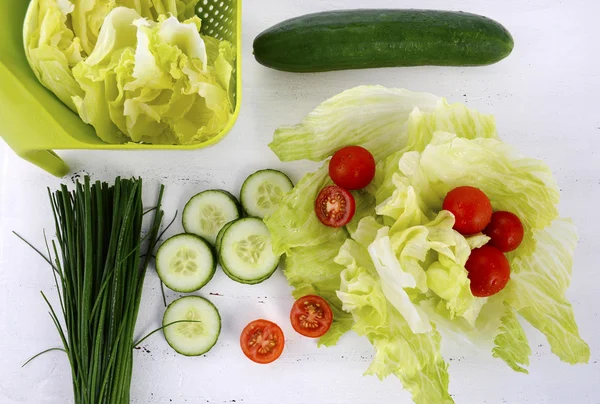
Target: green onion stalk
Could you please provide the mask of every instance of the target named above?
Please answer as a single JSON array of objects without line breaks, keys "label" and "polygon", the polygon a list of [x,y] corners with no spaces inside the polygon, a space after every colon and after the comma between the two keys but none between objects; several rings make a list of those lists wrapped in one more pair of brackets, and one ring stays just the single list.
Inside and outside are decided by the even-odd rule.
[{"label": "green onion stalk", "polygon": [[[133,365],[134,329],[139,310],[145,273],[158,239],[161,222],[164,214],[161,208],[164,187],[161,185],[156,207],[145,211],[142,202],[142,179],[116,179],[113,186],[99,182],[91,183],[88,176],[82,182],[77,181],[72,192],[64,185],[54,193],[48,190],[56,228],[56,238],[47,249],[47,260],[52,267],[60,304],[61,319],[42,291],[42,295],[50,310],[50,315],[61,339],[63,348],[56,348],[66,353],[71,366],[75,404],[129,404]],[[143,235],[144,220],[146,214],[152,214],[149,230]]]}]

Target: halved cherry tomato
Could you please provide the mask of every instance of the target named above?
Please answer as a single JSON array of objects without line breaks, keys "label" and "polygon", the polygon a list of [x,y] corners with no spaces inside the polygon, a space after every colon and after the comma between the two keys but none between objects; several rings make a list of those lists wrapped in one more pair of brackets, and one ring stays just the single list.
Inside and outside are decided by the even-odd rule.
[{"label": "halved cherry tomato", "polygon": [[510,266],[508,261],[502,252],[495,247],[489,245],[485,245],[472,251],[465,265],[470,281],[470,287],[474,296],[479,297],[485,297],[493,295],[501,291],[506,285],[510,278]]},{"label": "halved cherry tomato", "polygon": [[365,187],[371,182],[374,177],[376,169],[376,165],[374,157],[369,151],[362,147],[358,146],[347,146],[337,151],[333,156],[329,163],[329,175],[335,184],[345,189],[352,190],[360,189]]},{"label": "halved cherry tomato", "polygon": [[240,337],[240,344],[243,352],[249,359],[257,363],[262,364],[270,363],[280,357],[284,347],[284,336],[280,327],[276,324],[270,321],[262,319],[258,319],[249,323],[243,330]]},{"label": "halved cherry tomato", "polygon": [[522,242],[524,235],[524,231],[523,226],[519,218],[513,213],[505,211],[497,211],[492,214],[491,221],[482,232],[491,238],[489,244],[493,245],[503,252],[509,252],[515,250]]},{"label": "halved cherry tomato", "polygon": [[355,211],[355,202],[354,198],[350,192],[337,186],[328,186],[321,190],[315,202],[315,211],[318,218],[324,225],[332,227],[341,227],[347,224],[353,218]]},{"label": "halved cherry tomato", "polygon": [[295,331],[304,336],[314,338],[324,335],[329,329],[333,320],[333,315],[330,307],[326,300],[317,295],[310,295],[299,298],[292,307],[290,315],[291,324]]},{"label": "halved cherry tomato", "polygon": [[449,211],[455,215],[455,224],[453,228],[460,233],[464,235],[470,235],[480,232],[490,223],[492,214],[492,208],[490,200],[482,191],[477,188],[469,186],[462,186],[454,189],[447,194],[443,202],[443,209]]}]

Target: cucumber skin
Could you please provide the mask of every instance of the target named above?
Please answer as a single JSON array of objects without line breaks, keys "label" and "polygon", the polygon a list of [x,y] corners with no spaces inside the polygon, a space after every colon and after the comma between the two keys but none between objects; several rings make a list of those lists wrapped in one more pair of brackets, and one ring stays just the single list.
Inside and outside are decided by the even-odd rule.
[{"label": "cucumber skin", "polygon": [[254,54],[257,61],[264,66],[291,72],[316,72],[368,68],[430,65],[447,66],[477,66],[495,63],[509,55],[514,47],[513,38],[506,28],[492,19],[470,13],[430,10],[359,9],[323,12],[305,15],[284,21],[259,34],[254,41]]},{"label": "cucumber skin", "polygon": [[234,219],[234,220],[227,223],[223,226],[217,235],[217,237],[215,243],[215,250],[217,254],[217,260],[219,259],[218,256],[220,255],[218,254],[220,247],[221,241],[224,234],[228,227],[234,222],[240,219]]},{"label": "cucumber skin", "polygon": [[243,217],[244,213],[243,207],[240,202],[238,198],[230,192],[225,190],[220,189],[215,191],[219,191],[229,196],[233,202],[234,202],[237,207],[238,213],[240,218]]},{"label": "cucumber skin", "polygon": [[239,283],[249,285],[254,285],[259,284],[265,281],[271,277],[276,271],[277,267],[273,271],[273,272],[266,276],[262,278],[256,279],[251,281],[238,278],[231,274],[226,268],[226,267],[221,264],[224,273],[232,280]]}]

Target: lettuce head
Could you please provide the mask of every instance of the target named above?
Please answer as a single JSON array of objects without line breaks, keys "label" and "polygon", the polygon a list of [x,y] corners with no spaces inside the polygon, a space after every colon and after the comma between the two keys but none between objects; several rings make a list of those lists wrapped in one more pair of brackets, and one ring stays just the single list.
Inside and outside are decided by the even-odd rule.
[{"label": "lettuce head", "polygon": [[[345,145],[360,145],[371,151],[378,163],[375,178],[367,188],[353,192],[357,207],[356,217],[344,228],[332,229],[321,225],[313,210],[314,196],[329,182],[326,162],[316,173],[308,174],[284,197],[280,206],[265,222],[271,231],[275,248],[287,258],[285,273],[297,297],[310,293],[322,294],[334,307],[334,326],[320,341],[327,345],[335,343],[345,331],[351,330],[368,338],[376,351],[367,373],[383,378],[393,374],[399,378],[418,404],[454,402],[448,391],[448,365],[440,354],[441,329],[483,346],[492,346],[491,355],[502,360],[515,371],[526,373],[531,351],[521,321],[527,321],[547,337],[552,351],[563,361],[574,364],[588,362],[590,353],[589,347],[579,334],[573,310],[565,295],[569,286],[577,235],[571,220],[558,216],[559,189],[549,167],[541,161],[522,156],[517,150],[499,139],[493,117],[433,95],[375,86],[362,86],[347,91],[321,104],[299,124],[278,129],[270,146],[282,161],[305,159],[321,161]],[[521,219],[525,232],[523,243],[507,256],[511,267],[511,279],[501,292],[488,298],[473,297],[465,264],[472,250],[486,244],[490,239],[482,233],[466,237],[453,230],[454,215],[442,209],[443,198],[451,189],[465,185],[475,186],[486,193],[495,209],[513,212]]]},{"label": "lettuce head", "polygon": [[218,134],[228,124],[233,109],[232,76],[235,51],[230,43],[199,34],[202,21],[193,14],[198,0],[85,1],[81,0],[31,0],[25,22],[24,39],[27,58],[38,79],[87,123],[92,125],[101,139],[109,143],[139,142],[161,144],[189,144],[205,142]]}]

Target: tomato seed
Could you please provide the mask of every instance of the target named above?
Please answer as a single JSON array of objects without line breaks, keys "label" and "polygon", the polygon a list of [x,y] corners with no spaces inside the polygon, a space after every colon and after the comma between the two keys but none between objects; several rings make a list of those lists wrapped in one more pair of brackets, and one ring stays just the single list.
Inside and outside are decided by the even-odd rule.
[{"label": "tomato seed", "polygon": [[335,220],[339,220],[343,218],[346,208],[346,201],[344,197],[340,194],[330,195],[327,199],[323,200],[321,207],[321,209],[324,215],[329,218],[334,218]]},{"label": "tomato seed", "polygon": [[306,328],[310,328],[314,329],[319,327],[319,323],[316,319],[321,319],[323,316],[323,312],[319,303],[314,304],[309,302],[304,302],[306,314],[303,314],[299,317],[302,327]]}]

